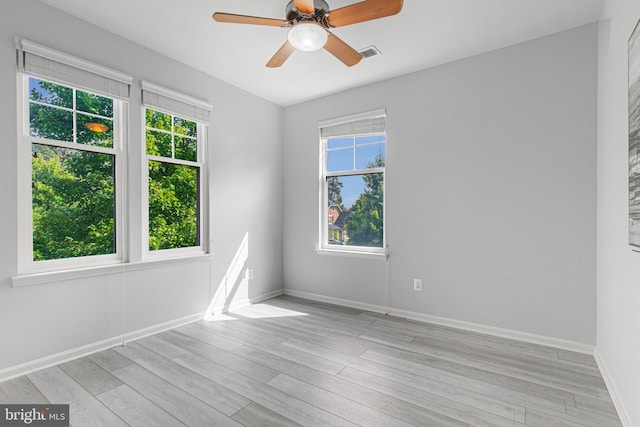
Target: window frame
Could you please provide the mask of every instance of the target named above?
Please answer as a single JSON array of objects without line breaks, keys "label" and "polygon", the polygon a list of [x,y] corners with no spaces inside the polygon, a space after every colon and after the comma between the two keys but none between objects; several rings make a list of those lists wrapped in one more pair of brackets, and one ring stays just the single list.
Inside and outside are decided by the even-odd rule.
[{"label": "window frame", "polygon": [[[174,109],[156,105],[160,102],[145,102],[145,91],[170,99],[174,101],[210,112],[212,107],[204,102],[148,82],[144,80],[141,85],[143,92],[143,101],[141,107],[141,175],[142,213],[141,238],[141,259],[146,260],[157,260],[195,256],[209,253],[208,185],[209,177],[209,168],[207,144],[209,124],[189,114],[182,114]],[[149,165],[151,161],[181,165],[198,168],[198,246],[153,250],[149,249]],[[173,126],[175,117],[192,121],[196,123],[196,162],[192,161],[151,155],[147,154],[146,130],[146,113],[147,109],[170,115],[172,124],[171,134],[181,136],[175,133]]]},{"label": "window frame", "polygon": [[[387,134],[385,126],[385,131],[363,132],[355,132],[338,136],[331,136],[323,137],[321,132],[319,136],[320,158],[319,188],[320,210],[318,233],[319,231],[317,253],[322,254],[356,256],[368,258],[387,258],[386,202],[387,198],[386,189],[386,153],[385,155],[385,167],[356,169],[355,159],[356,139],[360,137],[379,135],[384,135],[385,154],[387,149]],[[383,192],[383,240],[382,247],[347,245],[338,245],[329,243],[329,215],[327,202],[328,198],[328,179],[332,177],[359,176],[370,174],[382,174],[383,180],[382,186]],[[338,138],[353,138],[354,162],[354,169],[339,171],[328,171],[328,154],[330,150],[328,146],[328,140]],[[386,117],[385,109],[373,111],[321,122],[318,126],[320,131],[324,128],[378,117]]]},{"label": "window frame", "polygon": [[[126,145],[125,130],[127,125],[128,101],[49,76],[42,76],[20,70],[17,74],[18,147],[17,169],[18,173],[18,274],[41,273],[64,270],[121,264],[125,258],[128,244],[125,234],[127,219],[124,214],[126,195],[126,160],[125,149]],[[34,144],[63,148],[79,151],[112,155],[114,160],[114,224],[115,252],[110,254],[93,255],[37,261],[33,259],[33,239],[32,166],[32,148]],[[76,114],[85,114],[81,110],[77,110],[75,92],[80,91],[105,97],[113,100],[113,148],[102,147],[32,136],[30,134],[30,97],[29,82],[30,78],[61,85],[73,89],[74,98],[72,109],[60,107],[60,109],[72,111],[74,118],[74,137],[76,132]]]}]

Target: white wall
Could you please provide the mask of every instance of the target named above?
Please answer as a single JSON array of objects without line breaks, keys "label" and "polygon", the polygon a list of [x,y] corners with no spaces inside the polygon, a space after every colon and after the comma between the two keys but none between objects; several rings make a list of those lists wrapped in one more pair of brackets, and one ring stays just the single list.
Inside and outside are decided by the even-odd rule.
[{"label": "white wall", "polygon": [[605,11],[605,18],[612,18],[601,22],[599,34],[598,102],[598,224],[597,281],[597,352],[613,387],[621,414],[629,426],[640,426],[640,253],[633,252],[628,244],[628,80],[627,57],[628,40],[640,16],[640,3],[636,0],[617,0],[608,2]]},{"label": "white wall", "polygon": [[[281,108],[229,85],[42,4],[36,0],[3,2],[0,21],[0,127],[3,131],[2,143],[0,193],[3,203],[0,214],[0,373],[4,369],[127,333],[204,311],[220,287],[224,287],[219,304],[231,303],[277,291],[282,288],[282,119]],[[213,243],[211,260],[182,262],[115,274],[12,289],[10,278],[16,274],[17,217],[16,150],[16,68],[15,37],[22,37],[97,63],[120,70],[135,77],[130,106],[130,137],[132,145],[139,148],[141,131],[140,80],[144,79],[210,102],[214,108],[208,143],[212,149],[211,210]],[[130,187],[131,234],[140,233],[140,186]],[[138,149],[134,149],[131,158],[132,183],[139,179],[141,159]],[[237,271],[247,267],[255,269],[255,279],[247,283],[237,279]],[[231,265],[237,252],[241,255],[239,264]]]},{"label": "white wall", "polygon": [[[596,110],[597,26],[591,25],[298,105],[285,108],[284,261],[285,289],[384,307],[388,272],[389,304],[392,308],[595,345],[596,167]],[[318,121],[383,107],[387,108],[387,233],[390,256],[387,267],[384,261],[343,258],[317,255],[318,187]],[[412,289],[412,278],[424,278],[424,292],[415,294]]]}]

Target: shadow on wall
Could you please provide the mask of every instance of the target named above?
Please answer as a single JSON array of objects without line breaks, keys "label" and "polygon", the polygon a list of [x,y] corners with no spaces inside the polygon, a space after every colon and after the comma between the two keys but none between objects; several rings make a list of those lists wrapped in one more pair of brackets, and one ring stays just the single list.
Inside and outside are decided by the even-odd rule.
[{"label": "shadow on wall", "polygon": [[243,294],[248,295],[248,284],[250,277],[251,279],[249,270],[245,270],[245,266],[248,258],[249,250],[249,233],[246,232],[226,272],[218,286],[215,294],[210,302],[206,312],[205,319],[209,320],[216,315],[228,311],[231,306],[238,291],[243,290]]}]

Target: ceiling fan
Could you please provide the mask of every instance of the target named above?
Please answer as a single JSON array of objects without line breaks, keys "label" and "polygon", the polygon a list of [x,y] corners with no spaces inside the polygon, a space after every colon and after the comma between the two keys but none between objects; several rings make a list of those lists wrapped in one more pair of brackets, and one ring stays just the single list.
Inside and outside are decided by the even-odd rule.
[{"label": "ceiling fan", "polygon": [[362,55],[329,31],[331,29],[397,14],[402,8],[403,0],[366,0],[330,11],[328,4],[323,0],[291,0],[286,7],[286,19],[277,19],[217,12],[212,15],[213,19],[218,22],[235,23],[282,27],[289,28],[288,39],[265,66],[271,68],[281,67],[295,49],[303,51],[313,51],[323,48],[349,67],[355,65],[362,59]]}]

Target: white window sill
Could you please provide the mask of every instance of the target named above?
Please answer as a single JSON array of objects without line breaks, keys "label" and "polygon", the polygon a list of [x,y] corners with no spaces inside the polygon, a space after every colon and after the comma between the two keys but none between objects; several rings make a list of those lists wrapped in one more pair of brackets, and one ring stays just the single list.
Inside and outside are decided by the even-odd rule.
[{"label": "white window sill", "polygon": [[387,260],[389,254],[385,253],[381,253],[360,251],[349,250],[339,249],[335,249],[317,248],[316,253],[320,255],[339,256],[348,257],[369,259],[378,260]]},{"label": "white window sill", "polygon": [[149,260],[131,263],[125,263],[104,265],[52,271],[21,274],[11,277],[11,283],[14,288],[59,282],[69,280],[113,274],[154,268],[174,264],[178,264],[198,262],[209,262],[212,256],[208,254],[199,254],[201,255]]}]

